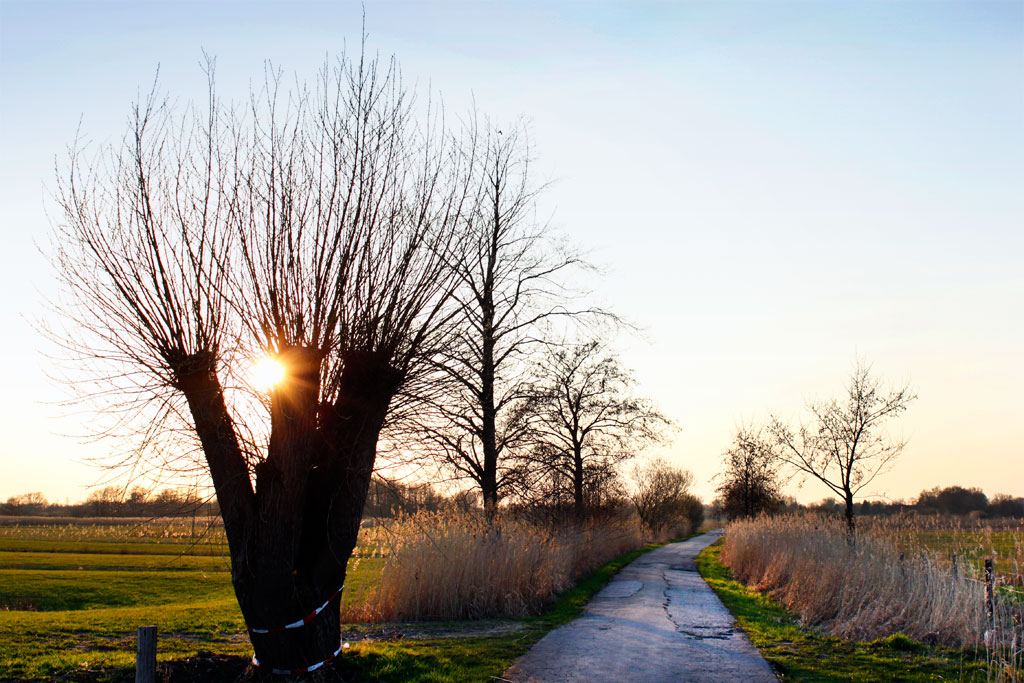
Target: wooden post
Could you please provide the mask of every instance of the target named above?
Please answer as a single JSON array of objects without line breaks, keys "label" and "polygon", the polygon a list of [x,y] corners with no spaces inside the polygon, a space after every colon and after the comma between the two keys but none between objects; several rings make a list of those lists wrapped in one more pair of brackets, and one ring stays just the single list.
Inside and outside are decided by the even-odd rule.
[{"label": "wooden post", "polygon": [[952,555],[952,573],[953,581],[956,582],[958,578],[958,556],[955,552]]},{"label": "wooden post", "polygon": [[138,629],[136,671],[135,683],[155,683],[156,679],[157,626],[140,626]]},{"label": "wooden post", "polygon": [[901,574],[901,577],[905,578],[905,574],[906,575],[904,562],[905,556],[904,552],[899,552],[899,566]]},{"label": "wooden post", "polygon": [[994,615],[994,562],[993,558],[986,558],[984,561],[985,587],[985,607],[987,619],[991,622]]}]

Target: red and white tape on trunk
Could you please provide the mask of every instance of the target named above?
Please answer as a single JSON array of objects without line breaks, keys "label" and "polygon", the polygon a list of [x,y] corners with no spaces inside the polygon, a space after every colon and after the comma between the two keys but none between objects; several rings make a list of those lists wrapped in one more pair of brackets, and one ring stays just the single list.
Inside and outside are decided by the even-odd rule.
[{"label": "red and white tape on trunk", "polygon": [[[330,655],[324,660],[315,664],[303,668],[293,669],[282,669],[271,667],[270,669],[273,674],[280,675],[287,675],[291,676],[305,673],[309,673],[318,669],[332,661],[340,654],[342,650],[348,648],[348,643],[342,643],[336,651]],[[255,667],[263,667],[254,655],[252,661]]]},{"label": "red and white tape on trunk", "polygon": [[[247,626],[250,633],[263,634],[268,634],[301,627],[309,623],[319,614],[337,597],[341,594],[344,588],[344,583],[320,606],[300,620],[278,627],[262,629]],[[343,642],[340,647],[325,659],[319,662],[303,668],[291,669],[281,669],[270,667],[272,673],[280,675],[295,675],[314,671],[335,659],[348,644]],[[255,667],[265,667],[258,660],[254,654],[252,662]]]},{"label": "red and white tape on trunk", "polygon": [[251,633],[266,634],[278,632],[289,629],[293,629],[301,627],[307,624],[320,613],[343,591],[344,584],[324,602],[324,603],[302,619],[296,621],[279,627],[265,629],[255,628],[246,626]]}]

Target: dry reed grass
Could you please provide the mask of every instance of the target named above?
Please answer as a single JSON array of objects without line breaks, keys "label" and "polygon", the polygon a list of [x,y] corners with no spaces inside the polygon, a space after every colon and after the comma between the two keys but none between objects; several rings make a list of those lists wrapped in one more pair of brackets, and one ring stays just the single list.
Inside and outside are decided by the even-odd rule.
[{"label": "dry reed grass", "polygon": [[614,520],[580,525],[544,526],[500,515],[491,523],[481,514],[443,512],[413,514],[377,528],[389,537],[380,582],[347,609],[343,617],[346,621],[371,622],[415,620],[453,620],[492,617],[515,618],[537,613],[561,591],[569,587],[578,576],[644,543],[637,520]]},{"label": "dry reed grass", "polygon": [[[815,515],[793,515],[734,522],[728,528],[721,557],[737,578],[757,589],[768,591],[806,623],[836,636],[865,641],[901,632],[928,644],[985,648],[1000,677],[1016,681],[1024,658],[1021,616],[1024,595],[1008,584],[997,589],[993,617],[986,615],[984,577],[975,562],[961,562],[954,571],[948,547],[956,547],[956,529],[947,527],[946,546],[936,549],[935,537],[922,532],[936,532],[933,520],[921,520],[922,528],[916,528],[914,519],[877,521],[863,524],[853,547],[848,543],[844,524],[838,519]],[[1020,575],[1021,567],[1005,556],[1017,553],[1004,553],[1003,562],[1007,576]],[[979,540],[962,539],[966,547]],[[1020,548],[1020,531],[1015,546]]]}]

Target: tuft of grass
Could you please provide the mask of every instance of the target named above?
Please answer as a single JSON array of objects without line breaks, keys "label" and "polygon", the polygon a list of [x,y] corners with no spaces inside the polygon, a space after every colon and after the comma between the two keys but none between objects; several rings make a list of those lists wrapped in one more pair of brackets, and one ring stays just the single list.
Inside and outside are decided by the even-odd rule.
[{"label": "tuft of grass", "polygon": [[880,681],[986,680],[985,662],[972,652],[943,648],[929,648],[902,633],[869,642],[850,641],[820,634],[801,624],[777,601],[769,595],[750,588],[734,579],[731,572],[720,560],[721,540],[701,552],[696,561],[700,574],[736,618],[736,622],[784,681]]},{"label": "tuft of grass", "polygon": [[898,651],[905,652],[921,652],[926,650],[926,646],[919,642],[914,640],[902,633],[895,633],[885,637],[871,641],[868,645],[878,648],[887,648]]}]

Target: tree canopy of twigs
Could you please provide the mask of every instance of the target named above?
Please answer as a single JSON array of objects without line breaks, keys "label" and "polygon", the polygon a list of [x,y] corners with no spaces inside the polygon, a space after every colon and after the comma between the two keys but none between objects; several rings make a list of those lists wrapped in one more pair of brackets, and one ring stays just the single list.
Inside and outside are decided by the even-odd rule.
[{"label": "tree canopy of twigs", "polygon": [[470,210],[462,213],[460,227],[465,236],[460,253],[451,261],[459,283],[455,291],[458,327],[451,344],[445,347],[436,365],[437,375],[432,410],[421,413],[415,425],[424,441],[460,476],[470,480],[480,489],[485,506],[492,511],[502,496],[522,482],[522,472],[517,463],[529,427],[525,407],[528,357],[546,343],[542,326],[557,319],[576,320],[591,315],[606,315],[590,307],[570,307],[572,291],[565,282],[571,271],[588,268],[582,257],[536,218],[536,199],[543,187],[534,181],[526,126],[521,122],[501,127],[473,115],[471,121],[473,157],[473,201]]},{"label": "tree canopy of twigs", "polygon": [[614,354],[600,341],[594,340],[576,344],[552,345],[535,365],[534,372],[539,381],[533,386],[530,407],[531,465],[539,471],[540,476],[549,478],[553,485],[545,488],[554,495],[568,497],[578,517],[584,514],[589,502],[599,504],[605,493],[617,491],[618,471],[621,465],[650,445],[663,441],[671,423],[650,400],[636,395],[636,382]]},{"label": "tree canopy of twigs", "polygon": [[743,426],[736,429],[731,446],[724,454],[725,468],[719,476],[721,482],[717,489],[722,510],[729,519],[754,517],[764,512],[770,512],[781,503],[781,485],[779,471],[782,463],[776,451],[776,444],[760,430],[751,426]]},{"label": "tree canopy of twigs", "polygon": [[904,448],[906,442],[890,438],[881,431],[884,424],[903,413],[916,397],[908,385],[889,389],[883,387],[880,380],[870,375],[870,367],[859,361],[852,374],[844,398],[813,401],[807,406],[812,420],[793,429],[776,416],[772,417],[769,429],[778,446],[778,456],[798,473],[816,479],[840,497],[844,503],[847,526],[852,536],[855,529],[854,510],[854,497],[872,482],[878,475],[888,470]]},{"label": "tree canopy of twigs", "polygon": [[703,507],[699,500],[690,493],[694,478],[690,471],[673,466],[661,458],[656,458],[638,465],[633,470],[634,489],[630,496],[630,500],[644,526],[652,532],[664,532],[680,521],[685,520],[689,522],[691,527],[695,528],[703,518]]},{"label": "tree canopy of twigs", "polygon": [[[281,73],[270,69],[263,87],[243,105],[226,105],[217,98],[212,60],[207,62],[209,101],[176,108],[156,90],[133,108],[125,138],[92,154],[76,145],[59,173],[57,197],[61,210],[54,245],[65,329],[53,334],[92,374],[78,382],[90,401],[119,416],[116,430],[134,432],[138,455],[168,466],[191,451],[212,479],[231,552],[233,582],[246,622],[272,631],[251,633],[258,661],[287,669],[307,666],[330,655],[339,644],[338,601],[303,628],[277,632],[272,629],[306,615],[343,584],[374,465],[378,436],[396,396],[411,396],[422,371],[451,337],[455,275],[450,268],[471,189],[474,150],[445,131],[435,109],[420,117],[395,62],[362,55],[326,64],[313,84],[283,89]],[[285,378],[270,390],[253,386],[249,371],[254,358],[271,356],[282,364]]]}]

